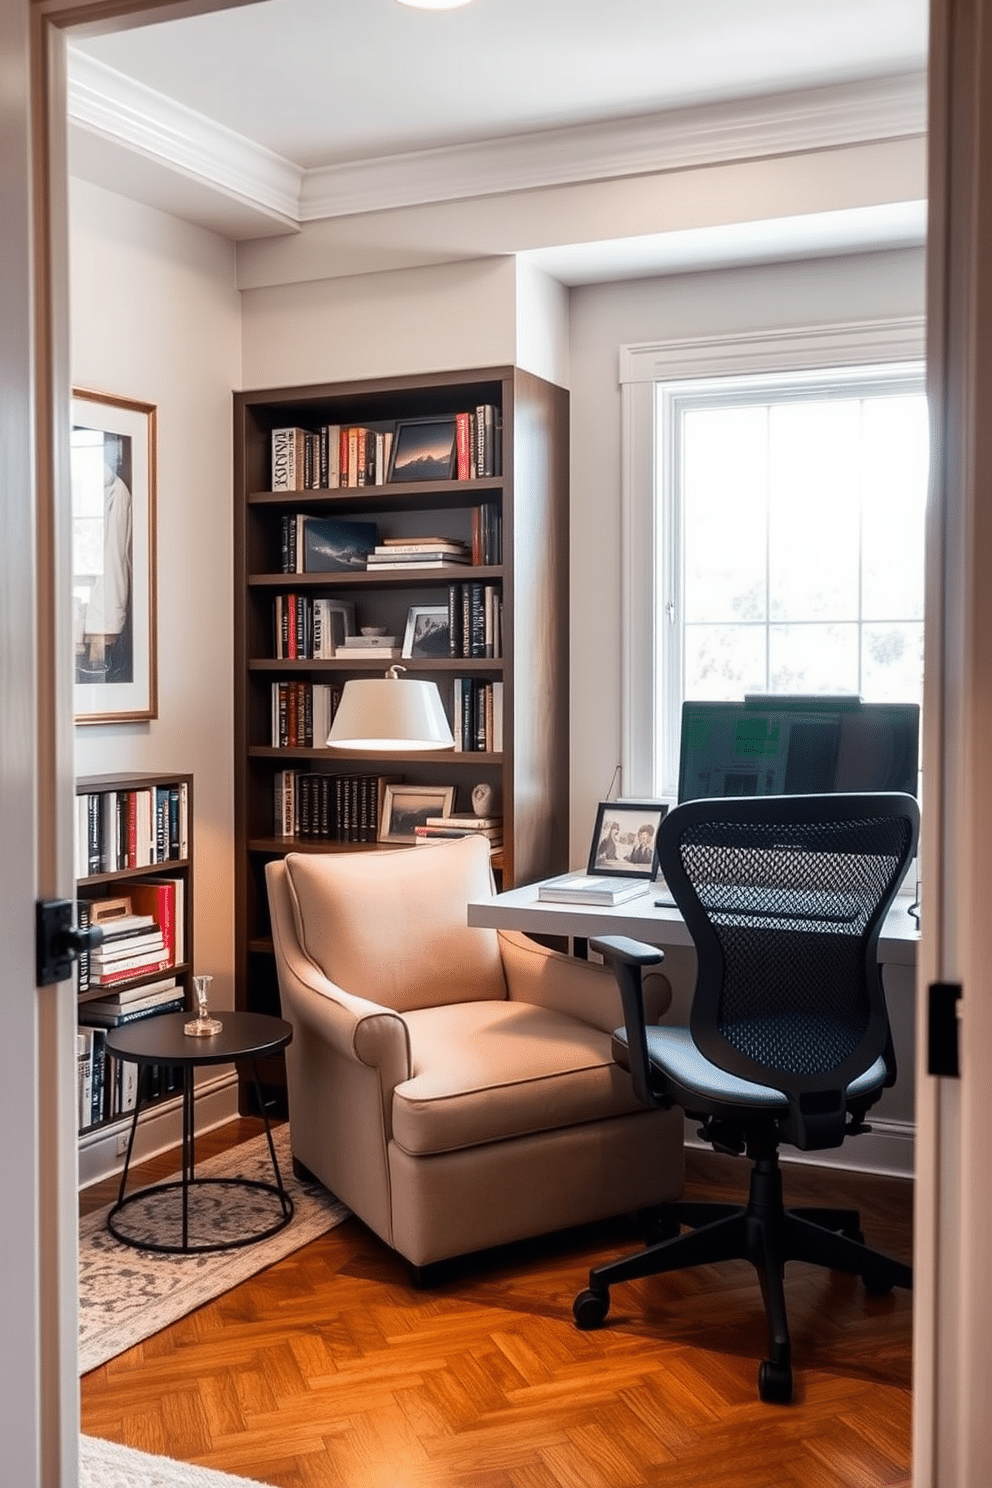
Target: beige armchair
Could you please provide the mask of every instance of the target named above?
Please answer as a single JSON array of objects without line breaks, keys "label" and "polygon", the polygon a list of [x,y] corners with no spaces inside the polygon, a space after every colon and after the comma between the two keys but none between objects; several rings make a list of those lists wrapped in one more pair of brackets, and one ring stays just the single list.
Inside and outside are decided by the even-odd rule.
[{"label": "beige armchair", "polygon": [[[681,1113],[644,1109],[611,1054],[611,1031],[623,1022],[614,976],[605,968],[544,949],[522,935],[468,927],[466,905],[493,892],[487,843],[468,837],[424,847],[369,853],[291,854],[266,868],[283,1015],[294,1025],[294,1038],[286,1053],[293,1161],[313,1174],[417,1269],[439,1260],[667,1201],[680,1194],[683,1177]],[[659,976],[649,994],[653,1018],[663,1011],[671,991]]]}]

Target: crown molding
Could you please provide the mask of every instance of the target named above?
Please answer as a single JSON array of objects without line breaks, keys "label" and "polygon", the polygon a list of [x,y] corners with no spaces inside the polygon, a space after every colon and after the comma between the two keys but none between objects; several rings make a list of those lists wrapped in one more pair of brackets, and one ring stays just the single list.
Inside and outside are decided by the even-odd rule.
[{"label": "crown molding", "polygon": [[924,72],[901,73],[863,81],[573,126],[305,170],[70,46],[69,51],[69,123],[175,171],[177,175],[249,205],[291,230],[306,222],[402,207],[651,173],[919,135],[926,131],[926,77]]},{"label": "crown molding", "polygon": [[345,163],[307,171],[303,187],[300,220],[309,221],[378,210],[674,170],[926,134],[926,74],[913,72],[822,88],[726,101],[716,104]]},{"label": "crown molding", "polygon": [[299,226],[303,171],[296,165],[94,59],[69,45],[68,123],[178,173],[180,177],[212,188],[227,198],[244,202],[267,217],[282,221],[289,231]]},{"label": "crown molding", "polygon": [[828,367],[920,360],[925,356],[925,316],[909,316],[810,325],[696,338],[685,338],[620,346],[619,377],[620,385],[729,375],[740,372],[751,373],[790,371]]}]

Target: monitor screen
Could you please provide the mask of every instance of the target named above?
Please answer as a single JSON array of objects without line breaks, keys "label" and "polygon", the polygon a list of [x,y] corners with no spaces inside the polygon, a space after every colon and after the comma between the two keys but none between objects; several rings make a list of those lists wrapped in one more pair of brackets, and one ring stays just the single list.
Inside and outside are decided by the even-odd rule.
[{"label": "monitor screen", "polygon": [[858,698],[762,696],[736,702],[692,701],[683,702],[679,771],[678,801],[708,797],[717,797],[869,791],[900,791],[916,796],[918,780],[919,704],[862,703]]}]

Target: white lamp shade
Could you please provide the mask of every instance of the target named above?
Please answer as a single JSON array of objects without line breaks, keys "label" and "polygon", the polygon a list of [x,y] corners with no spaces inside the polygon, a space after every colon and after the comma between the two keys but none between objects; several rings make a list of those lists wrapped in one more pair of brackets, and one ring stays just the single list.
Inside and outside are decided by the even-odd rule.
[{"label": "white lamp shade", "polygon": [[383,678],[353,679],[346,681],[327,741],[328,746],[363,751],[439,750],[453,748],[454,741],[437,687],[433,682],[387,676]]}]

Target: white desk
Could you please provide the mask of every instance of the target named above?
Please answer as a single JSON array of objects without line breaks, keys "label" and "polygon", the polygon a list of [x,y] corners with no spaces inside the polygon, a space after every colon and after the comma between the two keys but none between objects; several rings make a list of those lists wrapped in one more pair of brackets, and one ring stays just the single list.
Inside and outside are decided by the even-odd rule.
[{"label": "white desk", "polygon": [[[468,904],[468,922],[470,926],[517,930],[534,934],[584,938],[608,935],[623,935],[660,947],[692,946],[691,937],[678,909],[655,906],[653,892],[614,907],[564,904],[539,901],[536,883],[500,893],[491,899]],[[883,964],[915,967],[919,931],[914,917],[908,913],[909,897],[898,897],[885,922],[879,944],[879,961]]]}]

